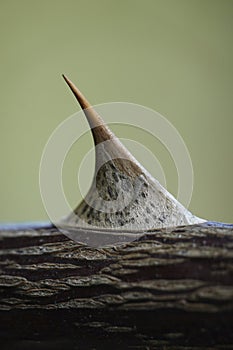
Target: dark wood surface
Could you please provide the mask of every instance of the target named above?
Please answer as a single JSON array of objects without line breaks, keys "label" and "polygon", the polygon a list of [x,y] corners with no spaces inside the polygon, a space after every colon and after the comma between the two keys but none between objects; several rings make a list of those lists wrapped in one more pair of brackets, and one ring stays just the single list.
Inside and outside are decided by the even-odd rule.
[{"label": "dark wood surface", "polygon": [[233,226],[219,223],[206,223],[202,224],[172,229],[157,230],[145,233],[139,240],[119,246],[95,249],[73,242],[54,227],[43,225],[4,226],[0,226],[0,325],[0,337],[1,349],[147,349],[233,349]]}]

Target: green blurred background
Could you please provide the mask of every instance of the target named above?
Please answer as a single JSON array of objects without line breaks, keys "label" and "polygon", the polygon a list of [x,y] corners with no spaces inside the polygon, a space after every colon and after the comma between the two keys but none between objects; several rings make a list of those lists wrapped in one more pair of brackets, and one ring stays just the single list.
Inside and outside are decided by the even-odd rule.
[{"label": "green blurred background", "polygon": [[[93,104],[114,101],[132,102],[150,107],[165,116],[180,132],[189,150],[193,164],[195,180],[192,200],[189,208],[197,215],[213,220],[233,222],[233,171],[232,156],[233,140],[232,136],[233,116],[233,0],[148,0],[144,1],[122,0],[115,1],[27,0],[0,0],[1,77],[0,84],[0,149],[1,161],[0,184],[0,221],[43,220],[47,218],[40,196],[38,175],[40,159],[45,143],[56,126],[79,109],[61,77],[61,73],[66,73],[80,88]],[[89,134],[81,145],[71,152],[64,175],[65,190],[72,203],[79,200],[80,193],[72,197],[76,179],[77,167],[82,160],[78,150],[91,148],[91,139]],[[170,192],[176,193],[176,177],[172,161],[163,149],[151,140],[150,146],[163,165]],[[137,138],[134,129],[126,131],[118,128],[118,136]],[[144,136],[145,146],[150,141]]]}]

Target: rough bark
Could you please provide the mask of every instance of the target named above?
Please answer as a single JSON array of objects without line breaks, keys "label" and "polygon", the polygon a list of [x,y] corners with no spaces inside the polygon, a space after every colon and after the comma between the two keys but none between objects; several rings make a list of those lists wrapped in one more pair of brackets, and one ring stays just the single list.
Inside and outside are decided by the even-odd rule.
[{"label": "rough bark", "polygon": [[205,224],[153,231],[145,234],[138,240],[121,246],[98,249],[90,248],[72,241],[51,226],[25,228],[0,228],[0,323],[1,349],[52,349],[102,349],[111,347],[113,349],[227,349],[233,348],[233,263],[233,225],[206,223]]}]

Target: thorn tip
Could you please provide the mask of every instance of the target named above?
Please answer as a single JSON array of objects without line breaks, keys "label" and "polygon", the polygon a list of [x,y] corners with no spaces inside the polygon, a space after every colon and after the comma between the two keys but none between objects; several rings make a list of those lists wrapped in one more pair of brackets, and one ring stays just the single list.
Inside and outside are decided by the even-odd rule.
[{"label": "thorn tip", "polygon": [[64,73],[62,76],[70,88],[85,114],[88,122],[91,128],[92,133],[94,138],[95,144],[97,144],[101,142],[111,138],[112,137],[112,133],[110,131],[107,127],[102,119],[94,109],[85,97],[81,92]]}]

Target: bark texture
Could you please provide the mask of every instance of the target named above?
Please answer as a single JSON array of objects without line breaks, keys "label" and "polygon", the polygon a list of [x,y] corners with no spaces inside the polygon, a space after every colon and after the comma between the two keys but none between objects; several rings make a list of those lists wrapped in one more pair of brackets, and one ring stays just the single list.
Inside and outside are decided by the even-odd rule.
[{"label": "bark texture", "polygon": [[0,335],[1,349],[86,349],[126,349],[233,349],[233,226],[219,223],[205,223],[197,225],[152,231],[146,233],[137,241],[119,246],[97,249],[73,242],[52,226],[16,227],[0,227]]}]

